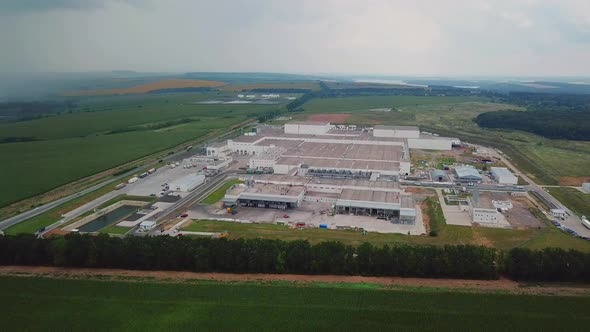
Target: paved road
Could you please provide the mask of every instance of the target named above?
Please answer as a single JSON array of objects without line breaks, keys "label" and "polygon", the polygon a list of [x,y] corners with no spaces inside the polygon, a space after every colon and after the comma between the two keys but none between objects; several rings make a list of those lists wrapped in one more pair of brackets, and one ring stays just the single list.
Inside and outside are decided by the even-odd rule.
[{"label": "paved road", "polygon": [[590,230],[584,227],[581,223],[581,219],[573,212],[556,199],[541,186],[537,184],[527,176],[527,175],[520,171],[505,157],[503,153],[498,153],[499,150],[496,150],[496,155],[509,167],[518,172],[523,179],[529,183],[529,185],[525,187],[527,191],[533,191],[544,198],[544,199],[567,212],[568,216],[563,220],[558,220],[560,224],[569,228],[575,231],[579,234],[585,236],[590,237]]}]

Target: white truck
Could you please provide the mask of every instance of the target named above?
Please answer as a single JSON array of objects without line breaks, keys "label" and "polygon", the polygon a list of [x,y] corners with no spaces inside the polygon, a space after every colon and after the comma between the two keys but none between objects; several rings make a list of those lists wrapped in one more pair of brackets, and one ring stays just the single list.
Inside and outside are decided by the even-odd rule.
[{"label": "white truck", "polygon": [[135,176],[131,178],[127,181],[129,185],[130,184],[134,183],[137,181],[138,181],[139,178],[136,176]]}]

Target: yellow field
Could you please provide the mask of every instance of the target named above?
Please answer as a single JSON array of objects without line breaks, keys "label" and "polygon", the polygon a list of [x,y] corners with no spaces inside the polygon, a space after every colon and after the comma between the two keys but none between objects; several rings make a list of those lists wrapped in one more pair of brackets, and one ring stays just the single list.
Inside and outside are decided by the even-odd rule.
[{"label": "yellow field", "polygon": [[184,79],[169,79],[165,80],[160,80],[126,88],[112,89],[104,89],[80,91],[74,91],[65,93],[66,96],[90,96],[113,95],[136,94],[148,93],[148,92],[161,89],[180,88],[203,87],[217,87],[225,85],[226,83],[215,81]]}]

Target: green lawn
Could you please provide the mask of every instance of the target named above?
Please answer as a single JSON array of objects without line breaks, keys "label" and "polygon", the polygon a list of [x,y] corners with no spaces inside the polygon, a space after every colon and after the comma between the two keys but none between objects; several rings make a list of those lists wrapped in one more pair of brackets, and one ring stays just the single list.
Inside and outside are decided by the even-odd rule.
[{"label": "green lawn", "polygon": [[402,234],[387,234],[370,232],[364,235],[359,231],[345,230],[331,230],[315,228],[293,229],[285,225],[267,224],[250,224],[221,221],[199,220],[186,225],[182,230],[200,232],[218,232],[229,231],[229,239],[246,238],[254,238],[277,239],[288,241],[303,239],[313,243],[332,240],[356,246],[366,242],[376,245],[415,244],[421,245],[472,244],[491,246],[500,249],[506,250],[516,247],[527,247],[533,249],[541,249],[547,247],[558,247],[566,249],[574,249],[590,253],[590,242],[575,238],[562,232],[550,224],[542,229],[517,230],[481,227],[469,227],[450,225],[440,224],[438,230],[438,235],[434,237],[428,236],[410,236]]},{"label": "green lawn", "polygon": [[[0,144],[0,207],[50,190],[70,182],[120,165],[214,132],[221,134],[231,126],[253,118],[266,111],[277,109],[281,105],[202,105],[194,102],[218,97],[216,93],[207,94],[183,94],[136,97],[119,97],[82,99],[79,111],[35,120],[4,124],[0,124],[0,138],[11,137],[33,137],[40,140],[28,142]],[[147,126],[190,117],[194,122],[159,129],[123,132],[115,134],[106,134],[111,130],[118,130],[136,126]]]},{"label": "green lawn", "polygon": [[123,235],[131,230],[131,228],[127,227],[118,226],[114,225],[111,225],[109,226],[99,230],[100,233],[111,234]]},{"label": "green lawn", "polygon": [[565,331],[582,330],[590,324],[590,297],[572,297],[450,292],[445,290],[413,290],[409,288],[394,290],[363,284],[342,287],[326,284],[297,285],[283,282],[262,284],[248,283],[189,282],[181,283],[137,281],[54,279],[34,277],[0,277],[0,301],[7,304],[0,313],[4,329],[15,331],[49,330],[96,331],[161,331],[200,330],[231,331],[324,330],[335,331],[420,330],[455,331],[560,330]]},{"label": "green lawn", "polygon": [[546,188],[548,192],[563,204],[575,213],[580,216],[584,215],[590,218],[590,194],[582,192],[578,190],[573,188],[562,187],[560,188],[553,187],[549,188]]},{"label": "green lawn", "polygon": [[226,192],[229,188],[235,184],[241,183],[243,182],[238,179],[232,179],[227,181],[217,189],[210,194],[204,199],[203,199],[202,203],[207,204],[213,204],[221,200],[224,196]]}]

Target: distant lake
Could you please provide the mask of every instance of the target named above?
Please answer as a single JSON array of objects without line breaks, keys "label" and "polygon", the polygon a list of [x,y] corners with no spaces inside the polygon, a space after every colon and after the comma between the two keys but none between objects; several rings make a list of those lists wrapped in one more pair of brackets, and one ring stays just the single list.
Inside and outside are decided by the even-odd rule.
[{"label": "distant lake", "polygon": [[401,80],[381,79],[358,79],[354,81],[360,83],[371,83],[388,84],[405,85],[410,86],[423,87],[427,87],[427,85],[417,84],[411,84]]}]

